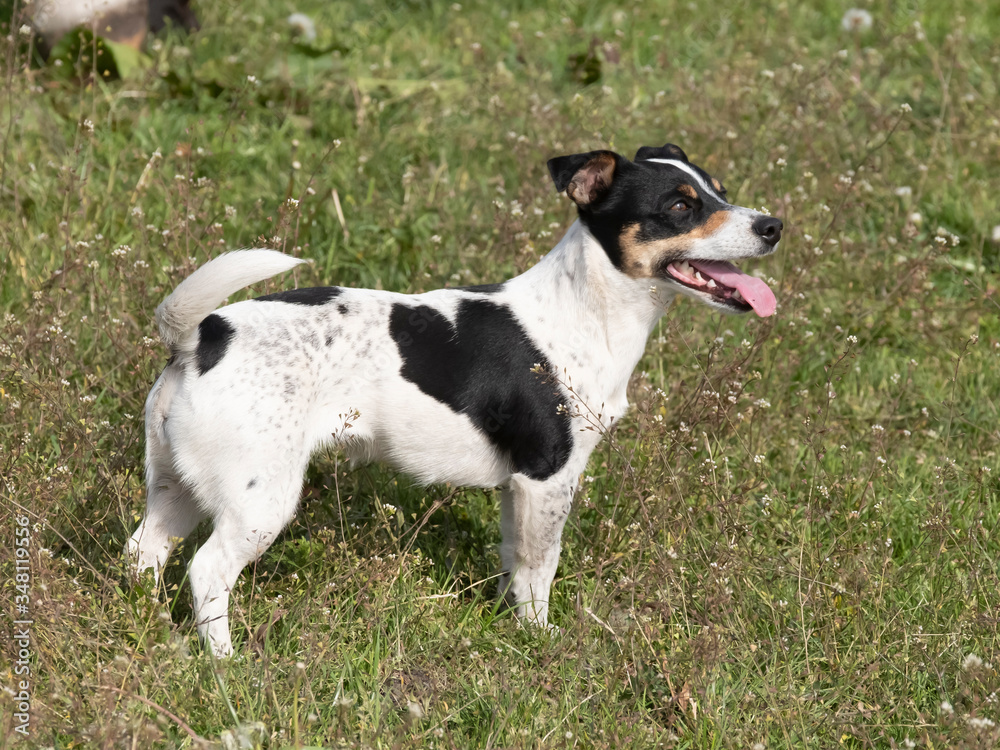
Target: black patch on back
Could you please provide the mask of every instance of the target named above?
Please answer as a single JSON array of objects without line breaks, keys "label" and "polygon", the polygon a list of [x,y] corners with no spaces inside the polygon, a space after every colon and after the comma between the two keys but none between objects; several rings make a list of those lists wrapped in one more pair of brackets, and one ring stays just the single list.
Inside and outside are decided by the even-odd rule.
[{"label": "black patch on back", "polygon": [[221,361],[225,354],[231,340],[235,334],[235,330],[229,322],[220,316],[213,313],[204,318],[199,325],[199,342],[195,351],[197,367],[200,375],[204,375]]},{"label": "black patch on back", "polygon": [[[460,413],[466,414],[494,445],[509,456],[515,470],[539,481],[550,477],[566,464],[572,445],[568,404],[549,375],[551,368],[544,356],[533,344],[507,307],[487,300],[463,300],[459,303],[455,327],[441,313],[427,306],[412,307],[399,303],[393,305],[390,317],[390,332],[403,360],[401,375],[425,393]],[[543,365],[543,373],[530,372],[536,363]]]},{"label": "black patch on back", "polygon": [[349,313],[349,309],[347,305],[343,303],[338,305],[338,311],[341,315],[345,315],[345,316]]},{"label": "black patch on back", "polygon": [[302,288],[284,291],[258,297],[254,301],[274,301],[300,305],[315,306],[322,305],[339,296],[343,290],[338,287],[316,287],[312,288]]},{"label": "black patch on back", "polygon": [[471,286],[457,287],[455,289],[472,293],[485,294],[494,294],[503,290],[504,286],[504,282]]}]

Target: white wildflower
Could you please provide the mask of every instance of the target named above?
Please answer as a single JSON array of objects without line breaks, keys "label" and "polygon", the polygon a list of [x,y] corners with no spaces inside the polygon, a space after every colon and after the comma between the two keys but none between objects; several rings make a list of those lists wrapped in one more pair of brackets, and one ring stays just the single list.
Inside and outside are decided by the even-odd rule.
[{"label": "white wildflower", "polygon": [[843,16],[841,22],[842,28],[846,31],[854,33],[864,33],[870,30],[873,24],[873,19],[871,14],[864,9],[852,8],[846,11]]},{"label": "white wildflower", "polygon": [[974,729],[979,731],[991,729],[995,726],[995,722],[985,717],[969,717],[967,720],[968,725]]}]

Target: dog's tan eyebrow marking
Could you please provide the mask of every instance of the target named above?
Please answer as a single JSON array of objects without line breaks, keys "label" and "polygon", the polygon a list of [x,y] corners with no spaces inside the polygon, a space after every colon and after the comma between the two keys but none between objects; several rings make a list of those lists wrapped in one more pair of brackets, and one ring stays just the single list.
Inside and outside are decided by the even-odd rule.
[{"label": "dog's tan eyebrow marking", "polygon": [[682,184],[676,189],[681,193],[686,196],[692,199],[697,199],[698,196],[695,188],[688,184]]},{"label": "dog's tan eyebrow marking", "polygon": [[712,178],[712,185],[720,195],[723,191],[723,187],[720,181],[716,178]]}]

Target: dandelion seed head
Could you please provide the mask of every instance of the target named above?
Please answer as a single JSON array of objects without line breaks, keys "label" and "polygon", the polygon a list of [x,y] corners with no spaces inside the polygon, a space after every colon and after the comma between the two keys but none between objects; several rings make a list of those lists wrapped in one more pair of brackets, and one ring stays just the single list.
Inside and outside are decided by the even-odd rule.
[{"label": "dandelion seed head", "polygon": [[973,653],[969,653],[963,660],[961,665],[963,670],[967,671],[980,668],[983,664],[982,659],[977,655]]},{"label": "dandelion seed head", "polygon": [[841,22],[842,28],[846,31],[859,34],[867,32],[872,28],[873,20],[871,13],[864,9],[852,8],[846,11],[843,16]]}]

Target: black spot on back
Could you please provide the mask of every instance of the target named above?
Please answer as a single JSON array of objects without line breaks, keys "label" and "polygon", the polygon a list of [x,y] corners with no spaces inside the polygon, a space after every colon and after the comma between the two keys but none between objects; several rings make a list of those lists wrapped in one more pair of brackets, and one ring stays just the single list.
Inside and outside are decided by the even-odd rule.
[{"label": "black spot on back", "polygon": [[313,288],[303,288],[283,291],[255,298],[255,301],[273,301],[312,306],[322,305],[339,296],[343,290],[338,287],[315,287]]},{"label": "black spot on back", "polygon": [[[410,307],[399,302],[393,306],[390,317],[390,331],[403,360],[401,375],[425,393],[460,413],[466,414],[494,445],[509,456],[516,471],[538,480],[550,477],[565,465],[572,443],[568,413],[558,407],[567,405],[557,386],[550,378],[551,368],[543,355],[533,344],[507,307],[487,300],[462,300],[459,304],[455,327],[438,311],[426,306]],[[543,365],[541,373],[530,372],[536,363]]]},{"label": "black spot on back", "polygon": [[472,293],[487,294],[494,294],[501,291],[504,287],[504,282],[488,284],[470,286],[458,287],[456,289]]},{"label": "black spot on back", "polygon": [[251,489],[256,486],[258,480],[255,476],[254,478],[250,479],[246,487],[248,490]]},{"label": "black spot on back", "polygon": [[235,330],[229,322],[217,314],[213,313],[203,319],[199,325],[199,342],[196,349],[196,361],[200,376],[204,375],[222,360],[232,338],[235,334]]},{"label": "black spot on back", "polygon": [[347,305],[343,303],[338,305],[338,311],[341,315],[345,315],[345,316],[349,313],[349,309]]}]

